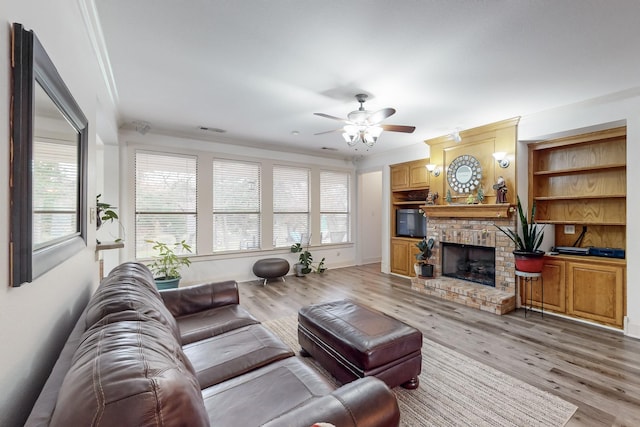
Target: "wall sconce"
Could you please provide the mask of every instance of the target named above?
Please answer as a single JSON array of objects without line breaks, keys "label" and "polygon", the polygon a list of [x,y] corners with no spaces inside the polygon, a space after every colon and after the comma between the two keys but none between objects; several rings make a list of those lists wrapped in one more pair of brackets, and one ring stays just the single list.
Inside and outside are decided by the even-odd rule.
[{"label": "wall sconce", "polygon": [[455,143],[459,143],[462,141],[462,137],[461,137],[459,132],[460,132],[459,128],[455,128],[457,129],[451,134],[451,136]]},{"label": "wall sconce", "polygon": [[428,164],[425,166],[429,173],[435,175],[433,176],[437,177],[440,175],[441,171],[437,164]]},{"label": "wall sconce", "polygon": [[501,168],[505,168],[509,167],[510,163],[509,159],[507,157],[507,153],[505,152],[497,152],[493,153],[493,156],[498,163]]}]

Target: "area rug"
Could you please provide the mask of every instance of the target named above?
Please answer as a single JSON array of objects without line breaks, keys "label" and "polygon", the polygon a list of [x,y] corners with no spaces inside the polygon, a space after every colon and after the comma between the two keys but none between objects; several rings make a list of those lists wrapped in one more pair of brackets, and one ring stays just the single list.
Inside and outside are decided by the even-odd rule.
[{"label": "area rug", "polygon": [[[398,386],[393,389],[398,399],[401,415],[401,426],[564,426],[576,411],[577,407],[547,392],[541,390],[427,339],[423,339],[423,361],[419,388],[415,390],[406,390]],[[299,350],[297,335],[297,316],[289,316],[262,323],[295,351]],[[302,359],[331,379],[330,374],[311,358]]]}]

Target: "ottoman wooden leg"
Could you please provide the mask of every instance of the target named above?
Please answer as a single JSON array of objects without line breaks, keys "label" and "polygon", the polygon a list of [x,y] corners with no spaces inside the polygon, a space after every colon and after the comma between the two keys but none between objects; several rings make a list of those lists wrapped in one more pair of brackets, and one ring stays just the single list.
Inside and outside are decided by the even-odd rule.
[{"label": "ottoman wooden leg", "polygon": [[301,348],[299,353],[301,357],[311,357],[311,354],[307,352],[304,348]]},{"label": "ottoman wooden leg", "polygon": [[415,377],[413,377],[408,381],[400,385],[403,387],[403,388],[411,390],[418,388],[419,384],[419,378]]}]

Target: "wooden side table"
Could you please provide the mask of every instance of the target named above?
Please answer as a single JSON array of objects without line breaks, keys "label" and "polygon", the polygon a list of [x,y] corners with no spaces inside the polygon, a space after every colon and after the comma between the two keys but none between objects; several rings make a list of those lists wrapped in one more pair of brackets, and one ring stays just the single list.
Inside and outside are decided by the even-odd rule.
[{"label": "wooden side table", "polygon": [[530,296],[529,311],[533,308],[532,302],[533,300],[532,285],[533,281],[540,281],[541,287],[541,317],[543,317],[544,293],[544,286],[542,274],[541,272],[535,273],[516,270],[515,274],[518,280],[516,288],[516,300],[519,285],[523,279],[524,281],[525,302],[524,306],[525,310],[525,319],[527,314],[526,295],[526,289],[527,283],[529,284]]}]

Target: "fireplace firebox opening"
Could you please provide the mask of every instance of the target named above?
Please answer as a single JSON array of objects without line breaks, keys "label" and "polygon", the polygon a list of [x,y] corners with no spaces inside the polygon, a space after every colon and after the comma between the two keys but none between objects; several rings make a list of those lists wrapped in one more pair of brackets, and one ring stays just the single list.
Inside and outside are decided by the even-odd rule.
[{"label": "fireplace firebox opening", "polygon": [[469,281],[488,286],[495,287],[495,247],[489,247],[445,242],[442,242],[442,275],[445,276]]}]

